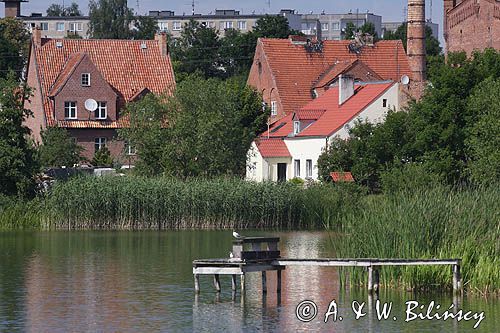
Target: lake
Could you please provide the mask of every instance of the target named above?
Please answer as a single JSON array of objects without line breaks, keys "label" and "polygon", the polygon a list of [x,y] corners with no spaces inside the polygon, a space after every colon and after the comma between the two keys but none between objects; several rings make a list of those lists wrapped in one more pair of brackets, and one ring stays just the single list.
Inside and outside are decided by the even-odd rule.
[{"label": "lake", "polygon": [[[201,295],[195,297],[191,263],[193,259],[228,257],[232,240],[231,231],[63,232],[32,232],[0,233],[0,332],[154,332],[228,331],[232,332],[275,331],[280,332],[301,331],[356,332],[470,332],[477,320],[415,320],[405,323],[407,302],[413,300],[427,307],[432,300],[441,305],[441,313],[454,303],[451,292],[415,294],[403,291],[381,291],[380,298],[382,304],[392,302],[392,311],[387,320],[377,320],[376,300],[369,298],[364,288],[345,290],[339,286],[338,271],[334,268],[290,267],[283,272],[283,285],[280,303],[276,293],[276,273],[268,273],[268,296],[262,296],[260,273],[247,274],[247,292],[242,300],[239,290],[233,298],[230,278],[221,276],[222,294],[216,295],[209,276],[201,277]],[[281,236],[280,248],[283,257],[334,257],[331,236],[325,232],[248,232],[243,235]],[[459,302],[464,311],[485,312],[477,332],[497,332],[500,325],[500,298],[463,297]],[[297,305],[305,300],[315,302],[318,315],[312,321],[305,323],[296,318]],[[337,321],[333,323],[333,315],[324,323],[325,314],[334,299],[337,311]],[[351,306],[366,303],[361,310],[366,315],[356,320]]]}]

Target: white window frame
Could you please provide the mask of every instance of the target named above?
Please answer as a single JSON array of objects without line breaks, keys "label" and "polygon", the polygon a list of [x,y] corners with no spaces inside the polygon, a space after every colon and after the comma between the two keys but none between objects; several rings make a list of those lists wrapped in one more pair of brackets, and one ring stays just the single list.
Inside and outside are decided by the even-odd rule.
[{"label": "white window frame", "polygon": [[103,101],[97,102],[98,106],[95,112],[95,118],[98,119],[102,120],[103,119],[107,119],[107,103]]},{"label": "white window frame", "polygon": [[132,145],[127,142],[126,141],[125,152],[127,156],[133,156],[137,154],[137,149]]},{"label": "white window frame", "polygon": [[77,102],[75,101],[65,101],[64,104],[65,119],[72,120],[77,119],[77,113],[78,115],[77,108]]},{"label": "white window frame", "polygon": [[94,146],[95,152],[96,152],[104,147],[106,147],[107,143],[107,138],[105,137],[96,137],[94,140]]},{"label": "white window frame", "polygon": [[341,30],[341,27],[340,22],[333,22],[332,25],[332,30],[339,31]]},{"label": "white window frame", "polygon": [[[64,32],[65,30],[65,23],[63,22],[57,22],[56,25],[56,31],[60,32]],[[60,28],[62,25],[62,29]]]},{"label": "white window frame", "polygon": [[384,99],[386,98],[382,99],[382,107],[388,107],[388,99]]},{"label": "white window frame", "polygon": [[278,113],[277,101],[271,101],[271,116],[276,116]]},{"label": "white window frame", "polygon": [[293,124],[293,131],[294,135],[296,135],[300,133],[300,121],[294,121]]},{"label": "white window frame", "polygon": [[178,31],[182,30],[182,22],[178,21],[173,21],[172,26],[172,30],[174,31]]},{"label": "white window frame", "polygon": [[83,26],[81,22],[70,22],[69,25],[69,31],[73,32],[82,31],[83,31]]},{"label": "white window frame", "polygon": [[160,31],[168,31],[168,22],[158,22],[158,27]]},{"label": "white window frame", "polygon": [[294,177],[296,178],[300,177],[300,159],[295,159],[294,162]]},{"label": "white window frame", "polygon": [[47,22],[40,22],[40,29],[43,31],[48,31],[50,27],[49,28],[49,23]]},{"label": "white window frame", "polygon": [[238,21],[238,29],[241,30],[247,30],[247,22],[245,21]]},{"label": "white window frame", "polygon": [[91,83],[91,74],[89,73],[82,73],[81,76],[81,86],[86,87],[90,87]]},{"label": "white window frame", "polygon": [[324,31],[329,31],[329,23],[321,23],[321,30]]},{"label": "white window frame", "polygon": [[307,159],[306,162],[306,178],[312,178],[312,171],[313,167],[312,165],[312,161],[311,159]]}]

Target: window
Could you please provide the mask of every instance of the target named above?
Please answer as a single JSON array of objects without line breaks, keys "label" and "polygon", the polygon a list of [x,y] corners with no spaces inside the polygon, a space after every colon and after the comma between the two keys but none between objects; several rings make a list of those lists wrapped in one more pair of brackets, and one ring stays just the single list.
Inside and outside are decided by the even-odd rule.
[{"label": "window", "polygon": [[175,21],[173,22],[173,26],[172,30],[175,31],[180,31],[181,29],[181,22],[177,21]]},{"label": "window", "polygon": [[56,30],[60,32],[63,31],[65,31],[65,23],[63,22],[60,22],[56,23]]},{"label": "window", "polygon": [[95,112],[95,118],[98,119],[106,119],[107,117],[107,103],[105,102],[98,102],[98,106]]},{"label": "window", "polygon": [[65,109],[65,119],[77,119],[77,107],[76,102],[70,101],[72,102],[65,102],[64,111]]},{"label": "window", "polygon": [[300,177],[300,160],[294,160],[294,177]]},{"label": "window", "polygon": [[82,23],[80,22],[73,22],[69,23],[69,29],[71,32],[82,31],[83,29]]},{"label": "window", "polygon": [[300,121],[294,121],[293,126],[294,124],[294,135],[296,135],[300,133]]},{"label": "window", "polygon": [[238,29],[241,30],[246,30],[247,28],[247,22],[245,21],[238,21]]},{"label": "window", "polygon": [[221,21],[219,25],[220,29],[221,30],[232,29],[233,27],[233,22],[231,21]]},{"label": "window", "polygon": [[327,23],[321,23],[321,27],[322,31],[328,31],[329,29],[329,24]]},{"label": "window", "polygon": [[168,31],[168,23],[166,22],[159,22],[158,25],[160,31]]},{"label": "window", "polygon": [[40,29],[43,31],[48,31],[49,29],[49,24],[46,22],[41,22],[40,25]]},{"label": "window", "polygon": [[95,138],[95,152],[96,152],[102,148],[106,146],[106,141],[108,140],[104,137],[97,137],[99,138]]},{"label": "window", "polygon": [[332,30],[340,30],[340,22],[335,22],[333,23],[332,24]]},{"label": "window", "polygon": [[277,102],[275,101],[271,101],[271,116],[276,116],[278,114],[277,109]]},{"label": "window", "polygon": [[387,107],[387,99],[383,99],[382,103],[383,101],[382,105],[383,103],[383,107]]},{"label": "window", "polygon": [[81,76],[81,85],[84,86],[90,86],[90,73],[82,73]]},{"label": "window", "polygon": [[306,159],[306,178],[312,178],[312,160],[308,159],[307,161]]}]

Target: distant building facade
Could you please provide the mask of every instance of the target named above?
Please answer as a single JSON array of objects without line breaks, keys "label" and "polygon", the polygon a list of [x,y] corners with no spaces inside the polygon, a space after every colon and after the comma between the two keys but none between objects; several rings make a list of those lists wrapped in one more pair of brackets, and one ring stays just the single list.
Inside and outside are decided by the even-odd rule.
[{"label": "distant building facade", "polygon": [[356,27],[360,27],[369,22],[373,24],[376,32],[379,37],[382,33],[382,17],[371,13],[359,13],[337,14],[327,14],[323,13],[321,14],[305,14],[301,15],[301,26],[300,31],[307,36],[316,36],[318,28],[319,26],[321,29],[321,36],[323,40],[343,40],[345,36],[345,30],[348,23],[353,23]]},{"label": "distant building facade", "polygon": [[[382,22],[382,35],[379,35],[383,38],[384,34],[387,32],[394,32],[405,22]],[[427,21],[426,26],[431,28],[432,32],[432,36],[436,38],[437,39],[439,39],[439,26],[438,24],[433,22]]]},{"label": "distant building facade", "polygon": [[444,0],[444,35],[446,43],[446,52],[451,52],[464,51],[469,55],[475,50],[483,50],[486,48],[491,48],[500,49],[500,0]]}]

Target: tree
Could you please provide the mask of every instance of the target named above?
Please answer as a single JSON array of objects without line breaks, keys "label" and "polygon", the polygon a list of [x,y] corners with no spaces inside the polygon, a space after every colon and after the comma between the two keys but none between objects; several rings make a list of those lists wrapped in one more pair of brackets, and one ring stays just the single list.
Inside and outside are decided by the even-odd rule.
[{"label": "tree", "polygon": [[221,67],[219,56],[219,49],[221,44],[216,30],[202,25],[195,20],[191,19],[184,27],[180,38],[172,45],[171,50],[172,59],[177,62],[175,69],[180,72],[191,74],[197,72],[201,74],[206,78],[213,77],[225,77],[224,71]]},{"label": "tree", "polygon": [[154,17],[146,16],[137,16],[134,20],[134,26],[132,30],[132,35],[134,39],[139,40],[149,40],[153,39],[158,29],[158,21]]},{"label": "tree", "polygon": [[29,51],[29,46],[30,36],[22,21],[11,18],[7,18],[3,19],[0,19],[0,54],[2,55],[0,58],[0,78],[6,78],[10,71],[14,72],[17,78],[21,77],[24,68],[26,64]]},{"label": "tree", "polygon": [[150,96],[136,103],[129,104],[127,109],[131,122],[131,127],[120,132],[123,138],[137,147],[139,162],[136,170],[143,174],[164,174],[183,178],[200,176],[236,175],[240,176],[245,173],[247,151],[258,133],[265,129],[268,114],[262,111],[262,100],[258,93],[246,85],[244,78],[234,78],[224,81],[217,79],[205,79],[197,75],[191,75],[178,84],[174,96],[166,101],[162,98]]},{"label": "tree", "polygon": [[466,145],[469,153],[470,161],[468,166],[473,180],[477,182],[486,184],[490,183],[499,182],[500,178],[500,78],[495,79],[489,78],[477,85],[468,103],[469,113],[474,114],[477,119],[473,124],[468,127],[467,134]]},{"label": "tree", "polygon": [[132,33],[130,29],[130,25],[133,20],[133,12],[127,5],[127,0],[90,0],[89,7],[89,15],[90,19],[89,24],[89,33],[92,38],[103,39],[128,39],[132,37]]},{"label": "tree", "polygon": [[82,148],[75,143],[64,128],[51,127],[41,132],[42,144],[38,149],[39,157],[41,166],[46,167],[63,167],[61,166],[71,167],[81,161],[80,153],[82,152]]},{"label": "tree", "polygon": [[221,46],[219,52],[226,76],[241,75],[246,75],[250,69],[253,62],[254,54],[256,46],[256,35],[252,33],[241,33],[239,30],[231,29],[226,31],[225,37],[221,41]]},{"label": "tree", "polygon": [[75,16],[82,16],[82,14],[77,3],[74,2],[73,1],[69,7],[63,7],[62,5],[56,4],[54,3],[49,6],[46,11],[47,16],[54,17]]},{"label": "tree", "polygon": [[347,22],[345,30],[343,31],[344,35],[343,39],[345,40],[349,40],[354,39],[354,36],[357,30],[356,26],[351,22]]},{"label": "tree", "polygon": [[14,73],[10,72],[6,78],[0,78],[0,194],[26,196],[30,194],[34,187],[34,175],[38,169],[35,156],[35,150],[27,138],[30,133],[29,129],[22,124],[32,113],[28,110],[24,109],[24,101],[29,98],[31,94],[29,89],[23,85],[19,85],[18,81]]},{"label": "tree", "polygon": [[[426,54],[429,56],[436,56],[440,54],[442,50],[440,46],[439,40],[434,37],[432,30],[429,26],[425,26],[425,32]],[[407,23],[405,22],[397,28],[395,32],[388,31],[384,33],[383,40],[401,40],[406,50],[407,46]]]},{"label": "tree", "polygon": [[302,35],[302,33],[294,30],[290,29],[288,20],[286,17],[279,15],[265,15],[265,16],[257,20],[253,32],[257,38],[287,38],[291,35],[296,35],[298,34]]},{"label": "tree", "polygon": [[104,146],[95,152],[92,162],[91,162],[93,166],[98,167],[112,167],[113,163],[109,149],[105,146]]}]

